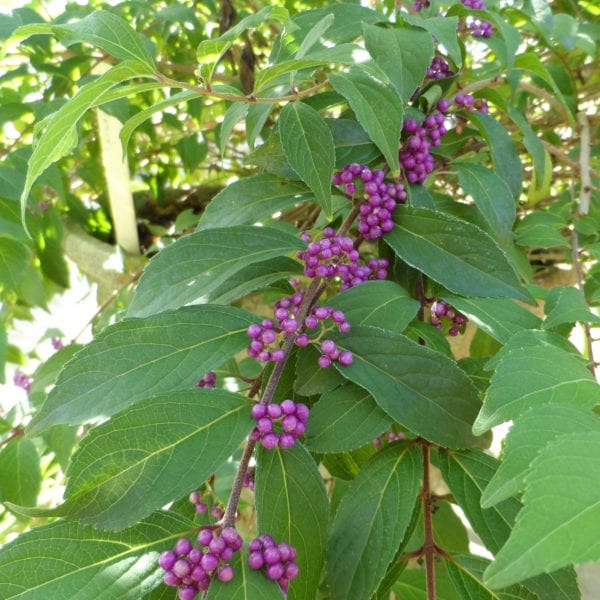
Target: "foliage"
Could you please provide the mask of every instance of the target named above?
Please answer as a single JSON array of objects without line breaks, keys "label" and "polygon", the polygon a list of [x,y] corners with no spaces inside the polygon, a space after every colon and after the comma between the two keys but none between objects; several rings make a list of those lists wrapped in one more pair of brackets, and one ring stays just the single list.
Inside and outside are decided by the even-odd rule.
[{"label": "foliage", "polygon": [[[0,374],[35,360],[13,342],[12,329],[71,285],[70,271],[77,268],[100,285],[93,340],[83,346],[49,331],[57,351],[30,376],[17,370],[14,381],[29,393],[0,414],[1,592],[1,598],[176,598],[194,598],[279,598],[504,598],[579,599],[574,565],[599,559],[600,426],[593,340],[600,300],[599,96],[599,13],[593,2],[439,0],[371,3],[286,2],[260,7],[258,2],[67,3],[63,13],[50,19],[39,1],[0,16],[4,66],[0,88],[3,158],[0,167]],[[102,122],[115,117],[133,183],[133,205],[142,254],[122,257],[122,269],[109,272],[104,259],[120,254],[122,217],[113,203]],[[470,554],[464,524],[450,507],[459,507],[494,560]],[[489,450],[494,426],[513,421],[500,459]],[[65,492],[57,503],[47,492],[63,484]],[[241,550],[231,527],[245,538]]]}]

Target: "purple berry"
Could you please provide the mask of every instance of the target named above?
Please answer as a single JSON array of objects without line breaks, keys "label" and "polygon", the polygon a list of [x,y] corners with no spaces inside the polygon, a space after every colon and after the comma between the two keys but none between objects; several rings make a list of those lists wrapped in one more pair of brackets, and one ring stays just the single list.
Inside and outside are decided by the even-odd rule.
[{"label": "purple berry", "polygon": [[222,582],[228,582],[232,580],[234,576],[234,571],[232,565],[223,565],[219,570],[217,575],[218,579]]},{"label": "purple berry", "polygon": [[166,571],[170,571],[174,565],[177,559],[177,555],[175,551],[168,550],[163,552],[160,554],[158,562],[160,567]]},{"label": "purple berry", "polygon": [[256,570],[261,568],[264,563],[262,552],[258,551],[254,551],[249,554],[248,559],[248,563],[251,568]]}]

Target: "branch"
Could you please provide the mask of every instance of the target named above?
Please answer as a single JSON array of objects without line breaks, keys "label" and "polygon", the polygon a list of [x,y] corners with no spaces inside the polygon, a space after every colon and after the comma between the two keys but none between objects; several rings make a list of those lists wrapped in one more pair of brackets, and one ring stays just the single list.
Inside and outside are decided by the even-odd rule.
[{"label": "branch", "polygon": [[422,551],[425,557],[426,582],[427,600],[436,600],[435,560],[438,550],[434,542],[432,516],[433,518],[432,506],[433,502],[430,485],[430,444],[424,440],[422,442],[423,466],[423,489],[422,493],[424,532],[424,540]]}]

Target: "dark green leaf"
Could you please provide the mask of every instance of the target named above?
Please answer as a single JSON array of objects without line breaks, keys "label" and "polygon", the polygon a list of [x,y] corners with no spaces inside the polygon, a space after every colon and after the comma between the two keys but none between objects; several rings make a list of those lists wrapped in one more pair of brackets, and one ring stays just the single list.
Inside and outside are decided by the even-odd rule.
[{"label": "dark green leaf", "polygon": [[399,155],[398,151],[403,115],[402,101],[393,87],[374,77],[370,74],[356,67],[345,73],[333,73],[328,76],[333,88],[345,98],[356,115],[357,119],[383,154],[389,166],[394,177],[399,176]]},{"label": "dark green leaf", "polygon": [[335,163],[335,151],[331,132],[317,111],[302,102],[289,103],[281,112],[279,123],[279,131],[284,152],[290,165],[314,193],[317,201],[329,217],[332,213],[331,196],[331,179]]},{"label": "dark green leaf", "polygon": [[451,60],[459,67],[462,65],[463,58],[459,41],[456,34],[459,24],[457,16],[444,17],[437,15],[430,18],[424,18],[403,13],[403,17],[406,22],[418,27],[422,27],[430,33],[436,41],[445,48]]},{"label": "dark green leaf", "polygon": [[215,292],[231,277],[249,265],[280,257],[293,251],[305,248],[305,244],[298,237],[273,228],[244,226],[236,226],[219,229],[202,230],[186,236],[159,252],[148,265],[139,283],[128,311],[128,316],[144,317],[189,304],[206,304],[214,301]]},{"label": "dark green leaf", "polygon": [[329,512],[327,495],[322,478],[312,457],[301,444],[297,443],[291,448],[287,449],[266,450],[261,447],[258,454],[257,461],[255,498],[258,515],[258,533],[270,533],[277,543],[286,541],[297,549],[296,561],[300,569],[298,577],[290,582],[288,596],[289,600],[304,600],[308,598],[315,598],[320,579],[329,527]]},{"label": "dark green leaf", "polygon": [[592,412],[569,406],[549,404],[532,408],[516,419],[509,432],[504,445],[503,459],[497,471],[486,488],[481,499],[482,506],[489,507],[510,496],[523,492],[525,477],[533,461],[548,443],[561,435],[576,432],[600,431],[600,418]]},{"label": "dark green leaf", "polygon": [[332,391],[322,395],[320,401],[312,406],[306,434],[306,444],[311,451],[320,453],[335,452],[344,452],[358,448],[372,441],[390,427],[391,419],[375,402],[368,392],[361,388],[350,383],[346,383]]},{"label": "dark green leaf", "polygon": [[[398,595],[401,600],[427,600],[425,568],[417,568],[407,569],[403,572],[398,581],[393,587],[394,592]],[[446,567],[446,561],[435,566],[436,594],[436,600],[461,600],[455,589]]]},{"label": "dark green leaf", "polygon": [[545,303],[544,308],[546,315],[543,325],[545,329],[551,329],[566,323],[574,323],[578,321],[597,324],[600,323],[600,317],[592,313],[586,300],[582,292],[575,287],[567,286],[555,286],[548,293]]},{"label": "dark green leaf", "polygon": [[60,423],[78,424],[91,419],[110,416],[139,401],[161,392],[192,388],[199,378],[242,350],[248,344],[247,327],[256,320],[253,315],[233,307],[205,305],[167,312],[144,319],[126,319],[107,328],[68,363],[60,375],[41,410],[34,418],[28,428],[28,433],[33,436],[53,425]]},{"label": "dark green leaf", "polygon": [[597,534],[597,527],[600,520],[600,504],[598,500],[598,483],[600,479],[600,431],[562,435],[545,447],[531,465],[531,470],[527,477],[522,509],[509,539],[497,554],[494,562],[486,569],[485,580],[494,590],[544,572],[549,572],[573,563],[582,563],[600,558],[600,539]]},{"label": "dark green leaf", "polygon": [[355,162],[362,164],[370,163],[380,155],[379,149],[372,142],[367,133],[359,123],[350,119],[337,118],[339,119],[325,119],[326,124],[330,127],[334,141],[336,160],[336,167],[340,167]]},{"label": "dark green leaf", "polygon": [[335,369],[324,369],[319,366],[317,361],[321,353],[314,344],[309,346],[299,351],[297,355],[295,390],[299,395],[308,396],[327,392],[342,384],[346,381],[342,375]]},{"label": "dark green leaf", "polygon": [[474,225],[439,212],[424,208],[410,207],[398,207],[395,212],[396,227],[383,238],[401,259],[424,273],[454,293],[467,296],[498,297],[514,297],[528,302],[531,298],[521,285],[506,255],[490,236]]},{"label": "dark green leaf", "polygon": [[5,600],[38,600],[42,598],[67,600],[138,600],[161,583],[162,575],[157,565],[158,556],[164,550],[174,546],[177,539],[187,533],[192,535],[197,529],[194,523],[175,514],[158,513],[130,529],[118,533],[99,531],[75,522],[57,522],[37,528],[21,535],[14,541],[4,547],[0,553],[0,596]]},{"label": "dark green leaf", "polygon": [[422,471],[422,461],[418,447],[395,444],[374,456],[364,467],[348,489],[338,508],[333,525],[330,543],[327,554],[327,571],[331,598],[343,600],[370,598],[377,588],[400,545],[411,521],[419,490]]},{"label": "dark green leaf", "polygon": [[565,218],[553,213],[546,211],[538,211],[527,214],[517,225],[515,231],[517,236],[516,243],[523,246],[536,246],[542,248],[548,248],[565,246],[569,246],[569,242],[561,231],[565,229],[568,225]]},{"label": "dark green leaf", "polygon": [[0,452],[0,501],[13,503],[24,506],[35,506],[41,486],[42,476],[39,457],[34,442],[28,439],[17,437],[4,446]]},{"label": "dark green leaf", "polygon": [[499,363],[492,378],[481,410],[473,426],[473,431],[480,434],[505,421],[515,419],[530,408],[542,404],[566,404],[590,409],[600,401],[600,388],[593,376],[580,358],[553,346],[516,348],[507,353]]},{"label": "dark green leaf", "polygon": [[375,61],[390,79],[404,103],[408,102],[417,89],[422,83],[435,51],[431,34],[421,29],[405,27],[390,29],[363,24],[365,46]]},{"label": "dark green leaf", "polygon": [[480,406],[477,390],[465,373],[460,370],[454,361],[399,334],[371,327],[355,327],[347,334],[333,336],[339,348],[351,350],[355,359],[351,365],[338,368],[343,376],[369,391],[379,405],[396,421],[418,435],[443,446],[457,448],[485,444],[484,440],[475,438],[471,432],[471,425]]}]

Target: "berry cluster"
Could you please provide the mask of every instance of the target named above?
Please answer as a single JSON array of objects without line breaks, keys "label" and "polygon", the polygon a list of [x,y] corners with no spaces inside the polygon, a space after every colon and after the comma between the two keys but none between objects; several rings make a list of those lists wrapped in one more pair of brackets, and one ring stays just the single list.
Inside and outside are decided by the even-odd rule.
[{"label": "berry cluster", "polygon": [[384,182],[385,173],[381,170],[372,170],[364,165],[353,163],[343,167],[341,171],[334,173],[332,179],[333,185],[343,185],[346,193],[353,195],[359,191],[365,200],[361,205],[358,220],[358,229],[365,239],[370,240],[379,239],[383,234],[392,230],[394,225],[392,218],[392,214],[398,202],[402,203],[406,201],[407,195],[403,184],[388,183]]},{"label": "berry cluster", "polygon": [[406,438],[405,433],[401,432],[396,432],[390,429],[390,431],[383,433],[373,440],[373,444],[376,449],[381,449],[383,442],[391,443],[395,441],[400,440]]},{"label": "berry cluster", "polygon": [[58,350],[62,349],[64,345],[60,337],[52,337],[51,340],[51,344],[53,348],[53,349]]},{"label": "berry cluster", "polygon": [[[493,32],[493,24],[475,17],[469,17],[467,20],[467,25],[472,35],[477,37],[490,38]],[[485,6],[483,0],[461,0],[463,6],[476,10],[485,10]]]},{"label": "berry cluster", "polygon": [[347,366],[353,363],[353,356],[351,352],[347,350],[341,351],[338,349],[334,341],[330,339],[326,339],[321,342],[320,347],[322,354],[318,359],[318,363],[321,368],[326,368],[330,366],[333,361],[338,361],[342,366]]},{"label": "berry cluster", "polygon": [[446,78],[452,75],[448,62],[440,56],[434,56],[431,63],[426,72],[426,77],[431,79],[438,80]]},{"label": "berry cluster", "polygon": [[248,548],[250,552],[248,559],[249,566],[253,569],[257,570],[264,567],[266,575],[270,580],[277,581],[283,592],[287,592],[289,581],[298,576],[299,568],[294,560],[296,556],[296,551],[294,547],[286,543],[282,543],[276,544],[272,537],[267,534],[263,534],[250,542]]},{"label": "berry cluster", "polygon": [[415,0],[413,6],[415,11],[420,11],[424,8],[428,8],[430,5],[430,0]]},{"label": "berry cluster", "polygon": [[409,183],[423,183],[434,167],[434,160],[429,148],[440,145],[442,136],[447,132],[445,125],[445,116],[440,112],[434,112],[426,117],[421,126],[415,119],[409,119],[404,122],[402,130],[408,134],[400,152],[400,162],[406,178]]},{"label": "berry cluster", "polygon": [[463,109],[469,112],[473,112],[474,110],[478,110],[484,114],[488,114],[488,105],[486,99],[476,99],[473,95],[458,93],[452,100],[446,99],[440,99],[437,104],[437,109],[444,114],[448,113],[449,110],[453,103],[455,103],[458,109]]},{"label": "berry cluster", "polygon": [[13,379],[13,384],[23,389],[28,393],[33,382],[33,379],[24,373],[19,369],[17,369],[14,374]]},{"label": "berry cluster", "polygon": [[210,371],[196,383],[196,387],[214,388],[216,383],[216,374],[212,371]]},{"label": "berry cluster", "polygon": [[194,505],[197,513],[203,513],[207,511],[208,507],[206,503],[202,502],[202,497],[200,491],[197,490],[190,493],[189,498],[190,503]]},{"label": "berry cluster", "polygon": [[160,555],[158,562],[160,567],[166,571],[162,579],[167,585],[179,588],[178,595],[180,600],[193,600],[200,591],[208,589],[211,580],[214,575],[222,582],[230,582],[234,575],[233,567],[228,563],[234,552],[239,551],[243,543],[242,538],[233,527],[224,527],[218,535],[215,530],[206,528],[201,530],[197,536],[199,547],[195,547],[190,539],[186,538],[179,539],[176,544],[174,550],[167,550]]},{"label": "berry cluster", "polygon": [[300,436],[304,434],[309,413],[309,408],[304,404],[287,399],[279,404],[275,403],[267,404],[254,404],[250,415],[258,422],[250,434],[251,439],[261,442],[262,446],[267,449],[273,449],[278,446],[282,448],[290,448]]},{"label": "berry cluster", "polygon": [[448,332],[452,336],[459,335],[461,327],[469,320],[466,316],[454,310],[448,303],[443,300],[437,300],[432,303],[431,310],[430,323],[441,331],[443,330],[442,319],[443,318],[450,320],[452,324]]}]

